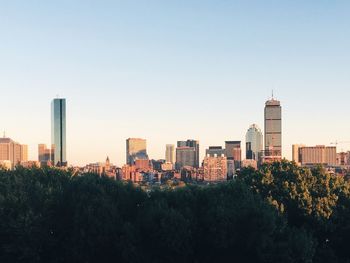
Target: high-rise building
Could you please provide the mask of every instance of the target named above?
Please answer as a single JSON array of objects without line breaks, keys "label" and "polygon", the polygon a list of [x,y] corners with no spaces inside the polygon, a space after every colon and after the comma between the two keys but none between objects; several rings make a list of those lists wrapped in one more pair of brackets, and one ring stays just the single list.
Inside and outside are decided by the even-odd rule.
[{"label": "high-rise building", "polygon": [[270,100],[266,101],[265,106],[264,117],[265,121],[264,123],[265,129],[265,133],[264,137],[265,141],[265,158],[273,160],[280,160],[282,157],[282,113],[280,101],[276,100],[272,97]]},{"label": "high-rise building", "polygon": [[166,145],[166,149],[165,158],[167,163],[169,163],[174,164],[175,162],[175,146],[172,144],[168,144]]},{"label": "high-rise building", "polygon": [[39,144],[38,147],[38,161],[39,161],[41,166],[45,166],[46,165],[50,162],[51,158],[51,149],[48,149],[46,145],[44,144]]},{"label": "high-rise building", "polygon": [[15,165],[22,163],[20,162],[24,162],[28,161],[28,149],[27,145],[22,145],[16,142],[9,138],[5,137],[1,138],[0,139],[0,161],[8,161],[11,165],[12,169]]},{"label": "high-rise building", "polygon": [[209,149],[206,149],[206,156],[214,157],[215,156],[221,156],[226,154],[225,149],[224,149],[220,146],[210,146]]},{"label": "high-rise building", "polygon": [[254,124],[249,127],[249,128],[246,134],[246,159],[259,161],[261,153],[262,153],[263,149],[263,136],[261,131],[259,127],[255,124]]},{"label": "high-rise building", "polygon": [[196,168],[199,168],[200,159],[199,158],[200,154],[200,150],[199,141],[197,140],[192,140],[190,139],[186,141],[178,141],[177,143],[177,147],[191,147],[195,149],[195,165],[192,167]]},{"label": "high-rise building", "polygon": [[126,161],[128,165],[134,165],[137,159],[142,160],[149,160],[147,153],[147,143],[145,139],[135,138],[130,138],[126,140]]},{"label": "high-rise building", "polygon": [[204,159],[203,163],[204,173],[204,181],[223,181],[227,180],[227,159],[224,155],[218,156],[211,156],[207,155]]},{"label": "high-rise building", "polygon": [[194,147],[183,146],[181,147],[177,147],[176,150],[176,169],[181,169],[186,166],[192,167],[196,168],[196,153],[197,155],[196,148]]},{"label": "high-rise building", "polygon": [[298,149],[298,155],[294,157],[296,163],[300,163],[303,166],[312,166],[319,165],[332,166],[336,166],[337,164],[337,158],[336,147],[334,146],[328,147],[323,145],[319,145],[310,147],[304,146],[299,146],[295,145],[294,149]]},{"label": "high-rise building", "polygon": [[57,98],[52,101],[51,106],[51,138],[52,144],[51,148],[52,150],[51,161],[54,166],[67,166],[66,153],[66,100],[61,98]]},{"label": "high-rise building", "polygon": [[225,144],[225,149],[227,160],[233,160],[234,162],[235,169],[236,169],[240,168],[241,164],[241,159],[242,161],[241,154],[241,141],[226,141]]}]

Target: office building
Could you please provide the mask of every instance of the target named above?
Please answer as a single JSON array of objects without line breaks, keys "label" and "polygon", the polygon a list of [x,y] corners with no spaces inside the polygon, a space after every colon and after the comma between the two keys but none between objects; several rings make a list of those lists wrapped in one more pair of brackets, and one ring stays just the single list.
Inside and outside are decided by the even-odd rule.
[{"label": "office building", "polygon": [[137,159],[142,160],[149,160],[147,153],[147,143],[145,139],[135,138],[130,138],[126,140],[126,160],[127,164],[132,165],[134,165]]},{"label": "office building", "polygon": [[53,165],[59,167],[63,166],[67,166],[66,153],[66,100],[61,98],[57,98],[52,101],[51,106],[51,138],[52,144],[51,148],[52,150],[51,161]]},{"label": "office building", "polygon": [[39,144],[38,147],[38,160],[41,166],[44,166],[49,164],[51,159],[51,149],[48,149],[46,145],[44,144]]},{"label": "office building", "polygon": [[167,163],[171,163],[174,164],[175,162],[175,146],[172,144],[168,144],[166,145],[166,149],[165,158]]},{"label": "office building", "polygon": [[318,165],[331,166],[336,166],[337,164],[337,158],[336,147],[334,146],[328,147],[323,145],[319,145],[310,147],[304,146],[299,147],[295,145],[293,152],[298,148],[298,155],[293,157],[295,158],[294,162],[299,163],[303,166],[314,166]]},{"label": "office building", "polygon": [[292,161],[294,161],[297,165],[301,165],[300,161],[301,159],[300,155],[299,150],[301,147],[306,147],[306,145],[300,144],[296,144],[292,145]]},{"label": "office building", "polygon": [[10,162],[11,169],[12,168],[19,163],[28,161],[28,149],[27,145],[23,145],[16,142],[9,138],[5,137],[2,138],[0,138],[0,161],[1,161],[8,167]]},{"label": "office building", "polygon": [[190,139],[186,141],[178,141],[177,143],[177,147],[191,147],[195,149],[195,165],[192,167],[196,168],[199,168],[200,160],[199,158],[200,154],[199,141],[197,140],[192,140]]},{"label": "office building", "polygon": [[233,160],[234,162],[235,169],[239,169],[241,165],[241,145],[241,141],[226,141],[225,144],[225,149],[227,160]]},{"label": "office building", "polygon": [[227,159],[224,155],[211,157],[209,155],[204,158],[203,164],[204,174],[204,181],[212,182],[213,181],[223,181],[227,180]]},{"label": "office building", "polygon": [[265,138],[264,156],[267,161],[272,161],[277,160],[281,160],[282,156],[282,113],[280,101],[276,100],[273,97],[265,103],[264,120],[265,131],[264,140]]},{"label": "office building", "polygon": [[225,149],[224,149],[220,146],[210,146],[209,149],[206,150],[206,156],[210,155],[208,156],[212,157],[217,156],[221,156],[226,154]]},{"label": "office building", "polygon": [[177,147],[176,150],[176,169],[180,169],[179,170],[186,166],[196,168],[197,164],[196,161],[197,156],[197,152],[195,147],[181,146],[183,147]]},{"label": "office building", "polygon": [[246,159],[250,160],[254,160],[258,162],[261,156],[261,154],[263,150],[263,135],[259,127],[255,124],[254,124],[249,127],[249,128],[246,134]]}]

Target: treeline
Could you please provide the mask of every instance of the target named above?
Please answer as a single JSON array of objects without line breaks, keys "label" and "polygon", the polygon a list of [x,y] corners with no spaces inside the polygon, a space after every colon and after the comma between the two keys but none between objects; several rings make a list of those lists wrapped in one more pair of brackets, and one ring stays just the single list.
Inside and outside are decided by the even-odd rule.
[{"label": "treeline", "polygon": [[330,175],[320,168],[313,170],[300,168],[291,163],[284,161],[263,167],[258,171],[248,169],[242,170],[236,179],[230,182],[211,186],[188,186],[174,190],[154,190],[148,193],[132,185],[91,174],[77,177],[68,172],[52,169],[24,169],[20,167],[13,171],[0,170],[0,262],[199,262],[287,262],[350,262],[348,247],[350,243],[350,200],[349,185],[342,178]]}]

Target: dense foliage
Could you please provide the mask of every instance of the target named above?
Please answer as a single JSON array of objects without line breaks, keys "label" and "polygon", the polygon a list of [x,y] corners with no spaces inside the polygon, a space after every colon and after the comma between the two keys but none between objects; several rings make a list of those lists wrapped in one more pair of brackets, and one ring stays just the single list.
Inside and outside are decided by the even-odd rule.
[{"label": "dense foliage", "polygon": [[314,170],[302,169],[286,161],[265,166],[257,171],[250,169],[242,170],[236,179],[228,183],[209,186],[188,186],[172,190],[155,190],[146,192],[134,186],[96,175],[72,176],[71,172],[66,172],[54,169],[24,169],[19,167],[13,171],[0,170],[0,262],[270,262],[350,262],[347,247],[350,240],[350,197],[348,184],[341,178],[330,175],[320,168]]}]

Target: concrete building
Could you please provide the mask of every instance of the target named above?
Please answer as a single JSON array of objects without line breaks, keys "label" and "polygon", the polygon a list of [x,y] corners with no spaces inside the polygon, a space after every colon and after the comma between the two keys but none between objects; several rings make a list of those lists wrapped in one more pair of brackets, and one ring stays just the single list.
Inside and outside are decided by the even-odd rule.
[{"label": "concrete building", "polygon": [[292,161],[294,161],[297,165],[301,165],[300,161],[301,159],[299,151],[300,148],[305,147],[306,147],[306,145],[300,144],[296,144],[292,145]]},{"label": "concrete building", "polygon": [[[16,142],[9,138],[5,137],[1,138],[0,139],[0,161],[9,161],[11,164],[11,168],[12,168],[19,163],[28,161],[28,149],[27,145],[23,145]],[[7,164],[5,165],[8,166],[8,162],[3,162]]]},{"label": "concrete building", "polygon": [[195,157],[194,168],[199,168],[200,160],[199,155],[200,157],[200,149],[199,142],[198,140],[194,140],[190,139],[186,141],[178,141],[177,143],[177,147],[191,147],[195,149]]},{"label": "concrete building", "polygon": [[263,149],[263,135],[260,128],[255,124],[254,124],[249,127],[249,128],[246,134],[246,159],[250,160],[254,160],[258,162],[261,156]]},{"label": "concrete building", "polygon": [[[337,158],[336,147],[334,146],[328,147],[323,145],[319,145],[310,147],[306,146],[302,146],[298,147],[299,146],[295,145],[294,144],[293,153],[296,156],[293,156],[295,162],[298,163],[303,166],[313,166],[317,165],[332,166],[336,166],[337,164]],[[298,154],[295,154],[296,151],[298,151]]]},{"label": "concrete building", "polygon": [[165,159],[167,163],[171,163],[174,164],[175,162],[175,145],[171,144],[167,144],[166,147]]},{"label": "concrete building", "polygon": [[206,149],[206,156],[210,155],[208,156],[212,157],[217,156],[221,156],[226,154],[225,149],[224,149],[220,146],[210,146],[209,149]]},{"label": "concrete building", "polygon": [[272,97],[273,98],[265,103],[264,118],[264,128],[265,126],[264,133],[265,131],[264,137],[265,141],[264,158],[269,161],[280,160],[282,159],[282,110],[281,106],[280,101],[276,100]]},{"label": "concrete building", "polygon": [[225,151],[227,159],[228,160],[233,160],[234,162],[235,169],[239,169],[241,166],[241,162],[242,158],[241,157],[242,153],[241,146],[241,141],[226,141],[225,144]]},{"label": "concrete building", "polygon": [[181,169],[186,166],[196,168],[197,164],[197,152],[195,147],[181,146],[183,147],[177,147],[176,150],[176,169],[180,170]]},{"label": "concrete building", "polygon": [[126,140],[126,160],[127,164],[132,165],[134,165],[137,159],[142,160],[149,160],[147,153],[147,144],[145,139],[135,138],[130,138]]},{"label": "concrete building", "polygon": [[212,182],[213,181],[226,181],[227,179],[227,159],[224,155],[211,157],[209,155],[204,158],[203,166],[204,172],[204,181]]},{"label": "concrete building", "polygon": [[51,106],[51,140],[52,144],[51,148],[52,150],[51,161],[53,165],[59,167],[63,166],[67,166],[66,151],[66,100],[62,98],[57,98],[52,101]]}]

